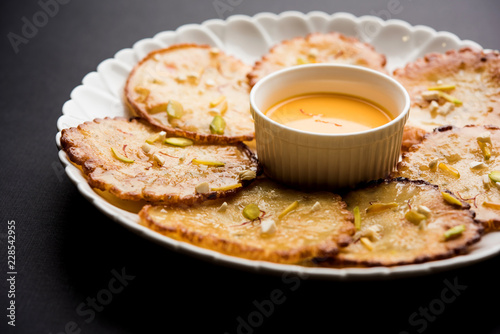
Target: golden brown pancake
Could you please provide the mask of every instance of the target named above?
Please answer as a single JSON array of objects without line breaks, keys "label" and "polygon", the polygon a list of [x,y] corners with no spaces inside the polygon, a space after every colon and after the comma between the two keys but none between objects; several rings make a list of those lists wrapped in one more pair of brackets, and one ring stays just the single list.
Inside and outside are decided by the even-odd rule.
[{"label": "golden brown pancake", "polygon": [[[418,143],[423,137],[423,131],[430,132],[435,128],[448,125],[460,127],[467,125],[500,125],[500,54],[496,51],[485,51],[468,48],[464,48],[460,50],[450,50],[444,54],[436,53],[431,53],[407,65],[403,68],[394,71],[394,77],[403,84],[410,94],[412,105],[403,144],[409,147],[411,143]],[[429,88],[435,88],[449,85],[448,89],[434,90],[430,91]],[[442,96],[439,91],[448,94],[448,99]],[[450,101],[450,97],[456,99],[454,103]]]},{"label": "golden brown pancake", "polygon": [[[437,185],[443,189],[447,189],[468,202],[476,213],[476,219],[485,225],[487,230],[496,230],[500,228],[500,185],[492,181],[488,175],[493,171],[500,171],[500,128],[485,126],[470,126],[462,128],[447,127],[438,129],[426,136],[422,143],[411,148],[409,152],[403,155],[403,159],[398,165],[398,169],[394,176],[400,176],[415,179],[422,179]],[[487,160],[477,139],[489,137],[492,144],[486,144],[490,151],[491,157]],[[451,170],[445,166],[451,167]]]},{"label": "golden brown pancake", "polygon": [[[183,147],[175,146],[164,143],[165,139],[159,130],[144,122],[136,119],[130,120],[122,118],[106,118],[84,123],[76,127],[62,130],[61,144],[71,161],[81,167],[90,185],[101,190],[106,190],[121,199],[134,200],[145,200],[155,202],[163,202],[171,204],[189,204],[225,196],[237,192],[254,180],[250,178],[241,179],[240,172],[247,171],[254,176],[260,172],[256,158],[244,144],[230,145],[192,145]],[[186,140],[180,139],[181,143]]]},{"label": "golden brown pancake", "polygon": [[[125,87],[125,93],[127,104],[137,115],[146,119],[152,124],[166,131],[168,135],[190,138],[198,142],[209,143],[231,143],[254,139],[254,126],[249,109],[249,87],[245,75],[251,70],[249,66],[217,49],[205,45],[181,44],[152,52],[135,67],[130,74]],[[215,116],[222,116],[226,127],[210,128]],[[168,105],[172,101],[173,105],[181,105],[183,110],[179,112],[168,112]]]},{"label": "golden brown pancake", "polygon": [[[449,257],[466,252],[469,245],[478,241],[482,233],[482,226],[474,221],[472,212],[466,208],[470,207],[465,203],[459,206],[450,204],[446,201],[437,186],[429,184],[423,181],[412,181],[405,179],[383,180],[370,183],[365,187],[350,192],[344,197],[349,210],[353,211],[355,207],[359,207],[360,217],[360,226],[353,238],[353,243],[341,250],[335,263],[343,265],[384,266],[390,266],[417,263]],[[461,233],[456,233],[447,239],[444,234],[452,228],[461,228],[462,224],[464,229]],[[424,217],[420,212],[426,212]]]},{"label": "golden brown pancake", "polygon": [[373,46],[361,42],[355,38],[346,36],[336,32],[329,33],[313,33],[306,36],[284,41],[272,47],[268,54],[264,55],[260,61],[257,61],[252,70],[248,75],[250,86],[253,86],[258,80],[271,73],[284,68],[297,65],[311,63],[336,63],[365,66],[380,71],[385,72],[386,57],[376,52]]},{"label": "golden brown pancake", "polygon": [[[318,193],[306,193],[286,188],[268,179],[260,179],[243,191],[229,198],[206,202],[199,205],[185,208],[146,205],[140,213],[142,224],[166,236],[226,254],[254,260],[260,260],[283,263],[296,263],[308,258],[320,256],[334,256],[339,248],[348,245],[354,232],[351,213],[345,209],[345,204],[338,195],[326,192]],[[242,215],[242,211],[250,204],[256,204],[260,211],[258,219],[250,220]],[[280,215],[292,205],[292,210],[280,217]],[[264,231],[270,225],[274,227],[270,230]]]}]

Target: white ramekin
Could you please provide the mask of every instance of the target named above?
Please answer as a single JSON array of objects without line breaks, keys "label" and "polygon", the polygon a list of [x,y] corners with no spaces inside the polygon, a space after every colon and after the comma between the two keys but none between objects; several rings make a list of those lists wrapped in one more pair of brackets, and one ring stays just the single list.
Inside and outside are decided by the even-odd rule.
[{"label": "white ramekin", "polygon": [[[251,112],[255,122],[257,153],[266,174],[270,177],[286,184],[309,188],[331,189],[352,186],[360,182],[386,177],[392,170],[399,159],[404,125],[408,117],[410,106],[410,98],[404,87],[392,78],[382,73],[364,67],[334,64],[307,64],[284,69],[271,74],[260,80],[252,89],[250,95]],[[293,129],[273,121],[264,114],[275,103],[296,95],[321,92],[329,92],[353,95],[372,101],[386,108],[395,119],[382,126],[362,132],[346,134],[321,134]]]}]

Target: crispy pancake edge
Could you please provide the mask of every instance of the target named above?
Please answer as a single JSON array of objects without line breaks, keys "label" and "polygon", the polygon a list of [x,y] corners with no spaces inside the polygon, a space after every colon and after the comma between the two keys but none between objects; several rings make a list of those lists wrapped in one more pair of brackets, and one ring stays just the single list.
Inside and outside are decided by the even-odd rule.
[{"label": "crispy pancake edge", "polygon": [[[82,167],[83,173],[89,184],[92,188],[96,188],[104,191],[108,191],[120,199],[137,201],[144,200],[144,196],[137,196],[131,195],[127,192],[123,192],[113,186],[109,187],[106,183],[93,179],[91,173],[100,165],[95,163],[97,159],[92,159],[90,153],[80,147],[77,142],[68,139],[66,135],[72,132],[78,132],[95,123],[99,124],[100,122],[108,120],[113,120],[131,122],[140,122],[155,129],[160,130],[156,126],[149,124],[142,119],[136,117],[130,118],[118,117],[112,118],[108,116],[103,119],[97,118],[92,121],[88,121],[81,124],[76,127],[68,128],[62,130],[61,141],[61,146],[67,155],[71,162]],[[176,198],[169,201],[158,201],[162,203],[172,205],[193,205],[205,201],[229,196],[242,190],[247,186],[251,184],[254,180],[242,181],[243,187],[224,191],[212,191],[206,194],[196,194],[180,199]],[[257,175],[262,174],[263,170],[254,153],[243,143],[240,142],[235,144],[229,144],[236,146],[250,159],[251,163],[256,164],[257,168]],[[157,201],[148,198],[149,203]]]},{"label": "crispy pancake edge", "polygon": [[[195,246],[209,249],[226,255],[240,257],[252,260],[259,260],[279,263],[294,264],[309,258],[320,257],[334,257],[338,252],[340,247],[346,247],[352,240],[352,236],[354,233],[354,225],[344,228],[343,234],[339,235],[338,240],[326,240],[314,246],[307,246],[285,251],[276,251],[268,252],[264,249],[220,238],[211,234],[200,233],[195,230],[189,230],[185,228],[179,223],[174,226],[167,226],[160,225],[148,215],[148,210],[153,205],[147,205],[138,213],[141,219],[141,223],[152,230],[157,232],[163,235],[179,241],[186,242]],[[342,214],[346,216],[346,221],[354,222],[354,218],[351,212],[346,209],[347,205],[339,195],[332,193],[334,199],[340,203]]]},{"label": "crispy pancake edge", "polygon": [[[435,52],[426,54],[413,62],[408,63],[405,67],[399,68],[393,71],[393,77],[404,85],[403,81],[408,80],[416,80],[423,75],[434,72],[440,73],[446,71],[450,71],[454,68],[459,68],[460,66],[473,67],[485,62],[495,60],[500,61],[500,53],[494,50],[486,51],[469,47],[465,47],[460,49],[449,50],[444,53],[439,53]],[[426,131],[413,125],[406,125],[403,140],[402,153],[408,151],[412,145],[418,144],[424,139]],[[500,71],[494,75],[500,77]],[[412,100],[412,107],[414,103],[413,97],[410,96]],[[446,124],[441,127],[446,127]]]},{"label": "crispy pancake edge", "polygon": [[[421,142],[410,147],[407,152],[403,152],[401,161],[397,163],[396,170],[390,176],[396,176],[399,172],[400,167],[405,163],[404,159],[413,152],[419,150],[422,146],[424,142],[428,137],[433,135],[433,133],[437,133],[451,131],[455,129],[459,129],[461,128],[450,125],[436,128],[433,132],[425,134],[422,138]],[[496,231],[500,230],[500,219],[496,219],[488,221],[479,220],[475,218],[476,221],[482,224],[485,228],[486,232]],[[500,127],[495,126],[491,125],[468,125],[463,128],[482,126],[486,129],[500,130]],[[451,193],[450,191],[446,190],[447,192]]]},{"label": "crispy pancake edge", "polygon": [[265,55],[262,56],[260,60],[257,60],[253,66],[252,70],[247,74],[247,77],[250,87],[252,87],[256,84],[259,79],[259,75],[254,72],[262,66],[262,64],[268,61],[271,54],[279,47],[286,44],[290,44],[294,42],[299,40],[303,40],[307,43],[312,36],[319,35],[329,35],[337,37],[343,41],[348,42],[360,43],[368,48],[382,57],[381,67],[384,68],[387,62],[386,56],[377,52],[376,51],[373,45],[361,41],[355,37],[347,36],[338,32],[332,32],[324,33],[315,32],[307,34],[306,36],[298,36],[294,38],[282,41],[272,46]]},{"label": "crispy pancake edge", "polygon": [[[422,263],[432,261],[439,260],[467,253],[471,245],[479,241],[484,233],[483,225],[478,222],[474,219],[475,215],[474,211],[470,210],[470,205],[462,200],[457,198],[462,204],[461,210],[467,211],[472,224],[478,228],[474,236],[465,243],[452,248],[445,252],[434,256],[424,255],[418,257],[413,261],[403,261],[395,263],[385,263],[381,261],[354,261],[338,257],[329,259],[320,259],[319,266],[336,267],[367,267],[382,266],[389,267]],[[423,180],[412,180],[401,177],[396,178],[388,178],[371,181],[358,185],[353,191],[361,190],[367,188],[375,187],[381,184],[395,182],[412,183],[418,185],[425,185],[433,188],[439,190],[438,186]],[[455,197],[451,192],[444,190],[445,191]],[[459,240],[452,240],[448,242],[454,242]]]},{"label": "crispy pancake edge", "polygon": [[[157,121],[144,110],[132,99],[129,84],[131,79],[138,70],[144,63],[152,58],[157,54],[183,48],[189,48],[194,47],[210,49],[212,47],[208,45],[201,45],[193,43],[183,43],[181,44],[177,44],[161,49],[152,51],[137,64],[134,67],[128,76],[124,90],[124,99],[128,108],[135,114],[147,120],[151,124],[152,124],[166,132],[168,136],[175,136],[188,138],[193,140],[198,143],[211,144],[230,144],[245,141],[250,141],[254,139],[254,135],[229,136],[212,134],[200,134],[196,132],[178,129],[166,126]],[[225,54],[225,56],[232,59],[242,65],[244,64],[238,59],[232,56]]]}]

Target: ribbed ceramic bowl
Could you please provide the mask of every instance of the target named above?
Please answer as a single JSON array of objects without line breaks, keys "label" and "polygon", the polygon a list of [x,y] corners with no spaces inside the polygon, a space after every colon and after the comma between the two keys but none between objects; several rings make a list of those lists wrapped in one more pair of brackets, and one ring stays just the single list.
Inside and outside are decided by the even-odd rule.
[{"label": "ribbed ceramic bowl", "polygon": [[[251,110],[255,121],[257,149],[258,155],[267,175],[281,182],[302,187],[329,189],[351,186],[361,182],[387,176],[394,167],[399,158],[403,129],[407,119],[410,107],[410,97],[401,84],[385,74],[359,66],[328,64],[310,64],[285,69],[274,73],[260,80],[253,88],[250,95]],[[357,96],[373,102],[383,107],[393,116],[393,120],[379,127],[365,131],[345,134],[325,134],[302,131],[285,126],[272,120],[265,115],[266,111],[277,102],[296,95],[319,92],[347,94]]]}]

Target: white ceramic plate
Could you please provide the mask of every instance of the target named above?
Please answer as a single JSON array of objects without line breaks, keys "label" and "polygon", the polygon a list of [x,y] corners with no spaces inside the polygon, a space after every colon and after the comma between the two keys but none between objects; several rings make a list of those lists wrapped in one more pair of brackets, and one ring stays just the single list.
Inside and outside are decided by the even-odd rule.
[{"label": "white ceramic plate", "polygon": [[[385,54],[387,58],[387,69],[391,71],[430,52],[442,52],[467,46],[480,47],[477,43],[459,38],[449,32],[438,32],[426,26],[412,26],[405,22],[398,20],[383,21],[376,17],[370,16],[356,17],[346,13],[338,13],[331,15],[321,12],[313,12],[306,14],[295,12],[285,12],[279,15],[264,13],[251,17],[239,15],[230,17],[226,20],[209,20],[201,24],[192,24],[181,26],[175,31],[164,31],[151,38],[138,41],[132,48],[118,51],[113,58],[105,60],[99,65],[96,72],[92,72],[85,76],[81,84],[71,92],[71,99],[63,105],[63,114],[58,120],[57,124],[59,131],[96,118],[123,116],[131,116],[124,104],[122,93],[127,76],[135,64],[151,51],[176,43],[189,42],[214,45],[251,65],[268,51],[269,47],[282,40],[313,32],[337,31],[373,44],[378,52]],[[97,194],[88,184],[79,169],[72,165],[64,152],[60,149],[59,157],[65,167],[66,173],[85,197],[106,215],[138,234],[174,250],[184,252],[218,263],[251,270],[278,273],[295,273],[319,278],[340,279],[388,278],[429,273],[470,264],[487,258],[500,252],[500,233],[492,233],[487,235],[475,246],[469,254],[448,259],[420,264],[394,267],[354,268],[337,269],[327,268],[312,268],[248,260],[225,255],[171,239],[150,230],[138,224],[138,216],[112,205]],[[60,148],[60,131],[55,138]]]}]

